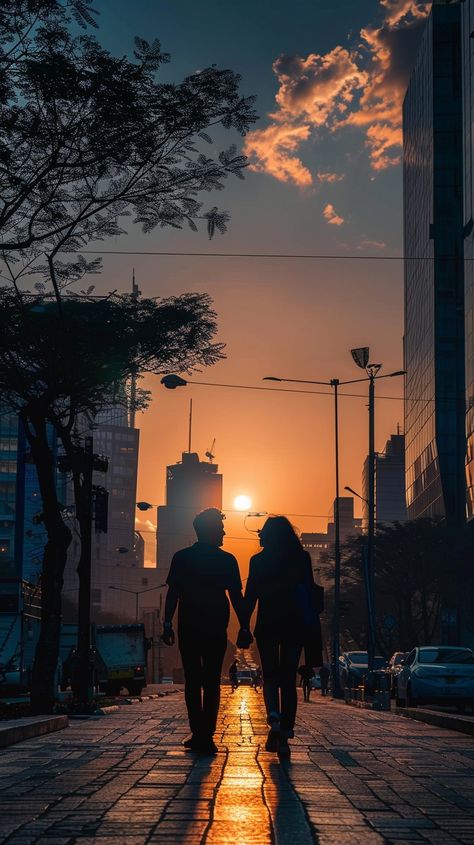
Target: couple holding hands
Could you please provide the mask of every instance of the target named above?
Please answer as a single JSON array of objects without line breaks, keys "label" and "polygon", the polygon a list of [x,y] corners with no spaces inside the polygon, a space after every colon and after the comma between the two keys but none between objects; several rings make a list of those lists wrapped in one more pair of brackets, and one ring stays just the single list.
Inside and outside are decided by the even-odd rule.
[{"label": "couple holding hands", "polygon": [[259,534],[262,550],[252,558],[244,597],[237,559],[221,549],[225,533],[221,511],[210,507],[194,518],[197,543],[174,554],[169,573],[162,639],[168,645],[174,644],[173,617],[178,606],[178,639],[185,677],[185,697],[191,733],[184,745],[197,753],[214,754],[218,750],[214,740],[220,697],[220,682],[222,665],[227,646],[227,629],[230,611],[227,593],[241,625],[236,647],[247,649],[254,640],[249,628],[251,616],[258,602],[257,618],[254,633],[260,655],[263,677],[263,692],[269,728],[265,749],[287,756],[290,752],[288,741],[293,736],[297,705],[296,675],[301,651],[305,648],[305,664],[313,666],[322,665],[322,649],[318,602],[320,588],[315,585],[310,556],[304,549],[290,522],[283,516],[269,516]]}]

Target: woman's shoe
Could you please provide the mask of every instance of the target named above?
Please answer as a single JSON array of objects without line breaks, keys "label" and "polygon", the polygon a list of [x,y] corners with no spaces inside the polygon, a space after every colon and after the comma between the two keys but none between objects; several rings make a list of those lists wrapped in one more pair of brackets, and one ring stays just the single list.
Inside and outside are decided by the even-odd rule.
[{"label": "woman's shoe", "polygon": [[279,750],[280,740],[280,736],[279,732],[272,729],[270,729],[267,738],[265,746],[265,750],[271,752],[276,752]]},{"label": "woman's shoe", "polygon": [[278,755],[282,757],[290,757],[291,751],[287,738],[280,736],[279,740],[278,751]]}]

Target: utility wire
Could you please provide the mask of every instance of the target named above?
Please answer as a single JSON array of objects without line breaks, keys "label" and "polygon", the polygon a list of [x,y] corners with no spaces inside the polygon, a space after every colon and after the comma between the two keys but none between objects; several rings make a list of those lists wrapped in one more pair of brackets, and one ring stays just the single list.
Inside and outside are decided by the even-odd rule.
[{"label": "utility wire", "polygon": [[[437,260],[432,256],[418,256],[412,257],[408,256],[380,255],[362,255],[350,254],[346,255],[317,253],[310,254],[282,253],[245,253],[201,252],[153,251],[127,250],[79,250],[80,254],[109,255],[125,255],[179,257],[229,258],[281,259],[288,260],[296,259],[319,260],[359,260],[382,261],[432,261]],[[443,258],[470,261],[474,259],[456,256],[443,256]]]}]

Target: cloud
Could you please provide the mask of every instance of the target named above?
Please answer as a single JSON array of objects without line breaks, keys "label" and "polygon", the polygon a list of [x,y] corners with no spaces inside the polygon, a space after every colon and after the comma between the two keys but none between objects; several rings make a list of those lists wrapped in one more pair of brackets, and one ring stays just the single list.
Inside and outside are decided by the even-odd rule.
[{"label": "cloud", "polygon": [[373,240],[362,240],[357,247],[358,251],[366,248],[381,249],[386,249],[386,243]]},{"label": "cloud", "polygon": [[346,174],[340,174],[333,172],[326,172],[318,171],[317,174],[318,181],[321,183],[325,183],[332,184],[344,180]]},{"label": "cloud", "polygon": [[[325,131],[333,132],[353,126],[365,134],[364,142],[372,169],[377,172],[398,164],[401,156],[401,110],[403,98],[416,55],[421,35],[431,4],[422,0],[379,0],[382,19],[378,25],[368,25],[360,31],[358,43],[351,49],[338,45],[324,54],[311,53],[306,58],[293,55],[280,55],[272,65],[280,86],[275,97],[277,109],[269,115],[271,122],[267,128],[249,133],[243,150],[250,156],[253,169],[268,173],[280,180],[307,187],[313,180],[312,174],[297,155],[300,147],[310,139],[316,139]],[[337,178],[323,178],[318,174],[319,182],[336,182]]]},{"label": "cloud", "polygon": [[327,222],[332,225],[340,226],[344,224],[344,218],[343,218],[337,214],[332,204],[327,203],[323,210],[323,215]]},{"label": "cloud", "polygon": [[340,45],[324,55],[311,54],[305,59],[298,56],[281,56],[273,63],[273,69],[281,86],[275,98],[281,112],[273,116],[277,119],[286,115],[309,120],[313,127],[325,125],[332,114],[345,112],[357,93],[367,81],[367,74],[358,67],[354,55]]},{"label": "cloud", "polygon": [[256,130],[247,136],[244,151],[252,160],[250,167],[253,171],[265,172],[283,182],[292,182],[300,187],[305,187],[312,184],[312,176],[310,171],[294,153],[304,141],[308,140],[310,133],[310,125],[298,125],[278,123],[261,130]]}]

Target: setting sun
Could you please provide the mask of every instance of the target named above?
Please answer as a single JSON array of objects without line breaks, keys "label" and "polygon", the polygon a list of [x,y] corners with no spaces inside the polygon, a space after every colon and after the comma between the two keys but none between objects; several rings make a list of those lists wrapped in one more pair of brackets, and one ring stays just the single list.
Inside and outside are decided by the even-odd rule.
[{"label": "setting sun", "polygon": [[251,500],[248,496],[244,495],[238,495],[234,500],[234,506],[237,510],[242,511],[248,511],[252,504]]}]

